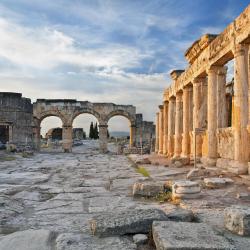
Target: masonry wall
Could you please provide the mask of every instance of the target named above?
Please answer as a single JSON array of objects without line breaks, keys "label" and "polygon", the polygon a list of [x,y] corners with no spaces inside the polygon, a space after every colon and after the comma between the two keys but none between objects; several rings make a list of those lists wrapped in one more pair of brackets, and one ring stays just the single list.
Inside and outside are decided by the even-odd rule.
[{"label": "masonry wall", "polygon": [[33,137],[32,125],[33,117],[33,107],[30,99],[22,97],[22,94],[16,93],[0,92],[0,125],[5,125],[9,127],[9,142],[15,144],[19,146],[27,145],[32,145]]}]

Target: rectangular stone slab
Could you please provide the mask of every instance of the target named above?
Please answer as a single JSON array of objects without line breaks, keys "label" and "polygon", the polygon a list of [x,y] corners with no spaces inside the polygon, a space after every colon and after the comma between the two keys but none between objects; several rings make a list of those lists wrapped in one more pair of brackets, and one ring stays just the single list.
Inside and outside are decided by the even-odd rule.
[{"label": "rectangular stone slab", "polygon": [[148,233],[151,229],[153,221],[163,221],[168,219],[168,216],[162,211],[158,209],[125,209],[127,210],[113,211],[109,213],[106,213],[93,217],[90,223],[91,227],[92,234],[97,235],[102,237],[107,236],[118,235],[131,234],[144,233]]},{"label": "rectangular stone slab", "polygon": [[165,221],[155,221],[152,227],[153,237],[157,250],[219,250],[228,250],[235,249],[227,240],[227,239],[218,234],[208,225],[204,223],[177,222]]}]

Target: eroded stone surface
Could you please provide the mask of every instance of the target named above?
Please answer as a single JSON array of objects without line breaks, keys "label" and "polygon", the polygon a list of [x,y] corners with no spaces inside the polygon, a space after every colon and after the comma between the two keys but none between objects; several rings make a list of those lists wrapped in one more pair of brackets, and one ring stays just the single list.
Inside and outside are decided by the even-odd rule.
[{"label": "eroded stone surface", "polygon": [[250,208],[245,206],[233,206],[225,209],[225,213],[224,218],[225,227],[230,231],[237,234],[246,236],[250,236]]},{"label": "eroded stone surface", "polygon": [[176,223],[168,221],[163,222],[154,222],[152,227],[154,240],[157,249],[162,250],[179,250],[183,249],[188,250],[201,250],[205,249],[210,250],[212,249],[217,250],[226,250],[235,249],[226,239],[214,231],[211,227],[204,223],[196,223],[180,222]]}]

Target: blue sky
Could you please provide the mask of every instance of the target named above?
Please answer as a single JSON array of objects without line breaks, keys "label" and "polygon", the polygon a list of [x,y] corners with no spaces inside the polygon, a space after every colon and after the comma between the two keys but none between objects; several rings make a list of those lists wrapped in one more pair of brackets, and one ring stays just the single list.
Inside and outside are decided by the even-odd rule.
[{"label": "blue sky", "polygon": [[170,84],[169,73],[172,69],[181,69],[186,67],[187,63],[184,57],[185,50],[204,33],[219,33],[242,12],[249,2],[245,0],[156,0],[101,0],[97,1],[91,0],[0,0],[0,91],[11,91],[22,92],[24,96],[30,97],[33,101],[37,98],[74,98],[96,102],[110,102],[135,105],[138,112],[142,112],[146,120],[154,120],[157,109],[157,105],[161,102],[163,89]]}]

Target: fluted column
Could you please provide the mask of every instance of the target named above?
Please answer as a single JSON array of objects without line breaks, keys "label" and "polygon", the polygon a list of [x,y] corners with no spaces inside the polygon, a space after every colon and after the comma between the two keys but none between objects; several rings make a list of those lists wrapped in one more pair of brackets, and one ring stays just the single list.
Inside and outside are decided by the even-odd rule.
[{"label": "fluted column", "polygon": [[159,116],[159,149],[158,153],[161,154],[163,154],[163,105],[159,105],[159,111],[160,109]]},{"label": "fluted column", "polygon": [[217,157],[217,139],[216,135],[217,123],[217,67],[212,66],[207,70],[208,76],[208,126],[207,130],[208,138],[208,158],[212,159],[216,159]]},{"label": "fluted column", "polygon": [[192,90],[191,86],[188,86],[183,89],[183,128],[182,147],[182,157],[189,157],[190,153],[190,136],[189,134],[190,130],[190,104],[190,93]]},{"label": "fluted column", "polygon": [[70,125],[63,125],[62,130],[63,147],[64,152],[72,152],[72,126]]},{"label": "fluted column", "polygon": [[249,137],[247,129],[248,121],[248,90],[249,86],[248,79],[247,57],[248,51],[246,46],[242,45],[237,45],[234,52],[235,63],[234,72],[234,87],[233,110],[233,115],[234,139],[234,159],[240,162],[249,162]]},{"label": "fluted column", "polygon": [[156,127],[155,135],[156,133],[155,138],[155,152],[158,153],[159,149],[159,112],[157,112],[156,115],[156,126],[155,129]]},{"label": "fluted column", "polygon": [[174,142],[175,124],[175,98],[173,97],[172,96],[169,100],[169,104],[168,121],[168,157],[172,157],[174,153]]},{"label": "fluted column", "polygon": [[227,121],[227,116],[226,97],[226,79],[227,67],[222,67],[218,69],[217,84],[217,128],[222,128],[227,127],[228,122]]},{"label": "fluted column", "polygon": [[182,149],[182,140],[183,122],[183,111],[182,92],[178,92],[176,95],[176,103],[175,122],[175,132],[174,153],[174,157],[180,157]]},{"label": "fluted column", "polygon": [[168,152],[167,149],[168,132],[168,101],[166,101],[164,102],[163,113],[163,154],[166,155],[167,155]]},{"label": "fluted column", "polygon": [[99,149],[101,153],[106,153],[108,150],[108,145],[107,141],[108,141],[107,135],[108,129],[107,131],[108,125],[105,123],[100,123],[99,126]]},{"label": "fluted column", "polygon": [[[207,117],[207,79],[204,77],[198,77],[200,78],[195,78],[193,81],[193,102],[194,106],[193,113],[193,130],[194,132],[196,128],[200,129],[202,128],[206,129]],[[202,155],[202,138],[200,134],[195,135],[195,133],[193,133],[193,143],[194,141],[194,136],[196,136],[196,155],[199,157],[203,156]]]}]

